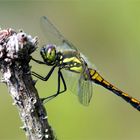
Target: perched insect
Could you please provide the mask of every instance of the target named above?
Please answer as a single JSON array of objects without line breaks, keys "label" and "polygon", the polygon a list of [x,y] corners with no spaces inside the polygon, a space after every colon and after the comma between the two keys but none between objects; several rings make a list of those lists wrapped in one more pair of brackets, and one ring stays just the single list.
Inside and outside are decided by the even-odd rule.
[{"label": "perched insect", "polygon": [[[65,92],[67,89],[65,78],[63,75],[67,77],[68,86],[71,85],[71,90],[75,93],[76,93],[81,104],[86,105],[88,105],[91,99],[92,95],[92,83],[96,83],[96,84],[100,85],[109,90],[113,93],[119,96],[129,103],[135,108],[140,111],[140,101],[130,96],[117,88],[103,78],[95,69],[91,68],[88,62],[84,56],[78,51],[74,45],[62,36],[62,35],[53,24],[49,21],[47,17],[42,17],[41,22],[42,25],[44,29],[42,29],[46,32],[47,38],[48,38],[51,44],[45,46],[41,48],[40,53],[44,61],[37,60],[33,58],[31,59],[40,64],[44,64],[52,67],[50,71],[47,75],[46,77],[42,77],[42,76],[32,71],[32,75],[44,81],[47,81],[52,74],[55,68],[58,67],[58,88],[56,94],[53,95],[43,99],[44,102],[55,97],[61,93]],[[64,86],[64,90],[60,91],[60,80],[62,80],[63,86]],[[77,76],[71,83],[71,80],[73,77],[73,75]]]}]

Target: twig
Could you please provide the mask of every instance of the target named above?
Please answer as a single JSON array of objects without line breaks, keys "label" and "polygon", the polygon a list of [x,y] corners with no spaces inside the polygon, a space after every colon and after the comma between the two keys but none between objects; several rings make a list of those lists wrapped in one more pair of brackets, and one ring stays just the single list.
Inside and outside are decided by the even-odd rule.
[{"label": "twig", "polygon": [[12,97],[14,101],[14,103],[13,104],[17,106],[20,116],[21,119],[23,123],[24,124],[22,128],[25,132],[29,140],[53,140],[56,138],[55,137],[51,128],[48,122],[46,111],[40,99],[39,98],[36,88],[34,87],[35,83],[36,82],[32,80],[29,63],[30,61],[30,56],[35,50],[38,42],[36,37],[34,38],[21,31],[19,32],[18,33],[11,29],[6,29],[8,30],[1,30],[0,33],[0,68],[2,75],[2,82],[6,83],[7,86],[9,90],[9,92]]}]

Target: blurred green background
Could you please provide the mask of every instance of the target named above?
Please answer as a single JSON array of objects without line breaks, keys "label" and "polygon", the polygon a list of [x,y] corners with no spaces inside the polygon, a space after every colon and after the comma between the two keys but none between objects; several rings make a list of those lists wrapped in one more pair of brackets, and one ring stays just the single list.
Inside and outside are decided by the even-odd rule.
[{"label": "blurred green background", "polygon": [[[39,18],[44,15],[48,16],[50,20],[54,23],[69,40],[74,43],[80,51],[84,53],[97,68],[101,74],[108,80],[124,91],[137,98],[140,99],[140,94],[139,90],[140,84],[140,36],[140,0],[81,0],[58,0],[40,1],[34,0],[20,1],[4,1],[0,0],[0,25],[2,29],[11,27],[17,30],[22,29],[33,36],[38,36],[40,39],[40,44],[38,50],[32,55],[36,58],[40,59],[39,52],[41,45],[45,43],[45,37],[40,29]],[[80,104],[79,103],[76,96],[74,96],[68,92],[60,96],[46,104],[50,124],[51,124],[59,140],[133,140],[140,140],[140,120],[139,122],[140,113],[120,98],[103,88],[95,85],[94,88],[94,94],[89,107],[85,107]],[[5,85],[0,83],[0,140],[25,140],[26,138],[23,131],[18,127],[22,126],[16,107],[12,105],[12,100]],[[39,92],[41,97],[48,96],[48,93],[54,93],[57,86],[56,71],[47,83],[43,82],[39,80],[38,81],[36,86]],[[48,72],[50,68],[45,66],[40,66],[31,61],[31,63],[34,71],[44,75]]]}]

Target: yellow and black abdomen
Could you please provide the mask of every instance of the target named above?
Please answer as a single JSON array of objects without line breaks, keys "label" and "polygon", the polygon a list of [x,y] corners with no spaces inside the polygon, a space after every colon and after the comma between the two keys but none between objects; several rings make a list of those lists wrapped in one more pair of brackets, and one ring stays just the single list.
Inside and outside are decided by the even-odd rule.
[{"label": "yellow and black abdomen", "polygon": [[126,93],[125,93],[114,86],[105,80],[96,70],[88,68],[90,69],[88,69],[89,71],[91,81],[95,82],[95,83],[100,85],[111,91],[117,95],[121,97],[126,101],[129,103],[135,108],[140,111],[140,101],[139,101],[136,99],[130,96]]}]

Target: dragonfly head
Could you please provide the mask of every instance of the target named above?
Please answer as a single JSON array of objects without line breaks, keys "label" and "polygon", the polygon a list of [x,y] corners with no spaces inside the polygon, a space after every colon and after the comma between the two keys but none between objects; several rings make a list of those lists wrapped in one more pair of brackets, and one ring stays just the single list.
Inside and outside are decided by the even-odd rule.
[{"label": "dragonfly head", "polygon": [[53,44],[49,45],[46,45],[41,48],[40,53],[44,61],[44,63],[45,61],[47,65],[54,65],[56,60],[56,49],[55,45],[51,45]]}]

